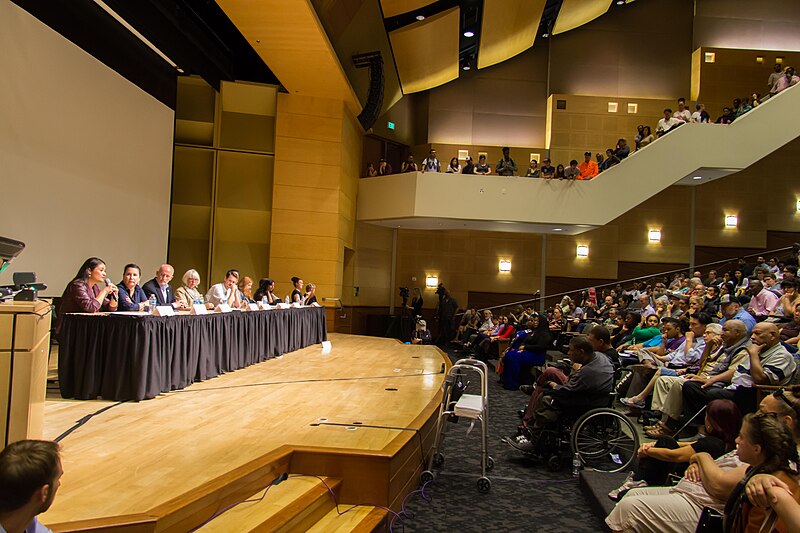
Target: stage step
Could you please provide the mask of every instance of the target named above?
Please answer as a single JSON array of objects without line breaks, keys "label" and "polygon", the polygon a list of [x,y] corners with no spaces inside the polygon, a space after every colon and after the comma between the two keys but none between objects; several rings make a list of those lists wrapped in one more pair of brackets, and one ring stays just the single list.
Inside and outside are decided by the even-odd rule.
[{"label": "stage step", "polygon": [[604,521],[606,516],[612,511],[616,503],[608,498],[608,493],[622,484],[627,476],[627,472],[610,473],[585,470],[581,471],[579,485],[586,496],[589,503],[595,513]]},{"label": "stage step", "polygon": [[383,531],[388,530],[388,517],[388,512],[379,507],[367,506],[360,506],[348,511],[353,506],[346,504],[340,504],[338,511],[334,508],[309,529],[309,533],[370,533],[377,530]]},{"label": "stage step", "polygon": [[[341,479],[322,476],[322,480],[315,477],[290,475],[288,479],[277,485],[271,487],[260,501],[241,503],[219,515],[198,530],[207,533],[218,532],[223,533],[261,531],[288,532],[305,532],[327,516],[331,510],[335,513],[335,506],[331,491],[338,497]],[[247,500],[258,500],[264,494],[263,490],[247,498]]]}]

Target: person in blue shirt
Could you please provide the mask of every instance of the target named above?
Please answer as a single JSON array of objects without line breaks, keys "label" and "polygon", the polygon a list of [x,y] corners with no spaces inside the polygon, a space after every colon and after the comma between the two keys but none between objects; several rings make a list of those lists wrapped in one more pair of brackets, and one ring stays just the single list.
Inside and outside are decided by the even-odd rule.
[{"label": "person in blue shirt", "polygon": [[139,285],[141,270],[138,265],[132,263],[126,265],[124,269],[122,281],[117,286],[119,290],[118,299],[118,311],[143,311],[147,303],[148,297]]},{"label": "person in blue shirt", "polygon": [[59,452],[61,447],[53,441],[23,440],[8,445],[0,454],[0,533],[52,533],[51,530],[41,525],[36,517],[47,510],[53,502],[60,484],[60,479],[63,473]]},{"label": "person in blue shirt", "polygon": [[720,321],[720,325],[723,326],[727,320],[735,319],[744,322],[747,328],[747,334],[749,335],[756,324],[756,320],[747,310],[742,307],[742,302],[739,296],[723,295],[720,300],[721,312],[724,318]]}]

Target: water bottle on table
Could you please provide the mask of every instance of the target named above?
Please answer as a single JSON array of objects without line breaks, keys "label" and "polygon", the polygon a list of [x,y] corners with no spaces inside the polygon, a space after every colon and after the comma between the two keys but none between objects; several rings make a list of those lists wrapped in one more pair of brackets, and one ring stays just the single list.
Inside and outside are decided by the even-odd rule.
[{"label": "water bottle on table", "polygon": [[157,304],[157,300],[155,294],[151,294],[148,300],[149,310],[152,314],[155,310]]}]

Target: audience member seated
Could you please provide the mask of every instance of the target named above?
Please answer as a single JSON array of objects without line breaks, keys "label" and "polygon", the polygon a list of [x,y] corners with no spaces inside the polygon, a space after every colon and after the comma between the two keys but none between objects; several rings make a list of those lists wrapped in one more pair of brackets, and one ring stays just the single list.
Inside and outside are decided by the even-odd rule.
[{"label": "audience member seated", "polygon": [[428,345],[432,343],[432,338],[430,330],[427,329],[427,325],[425,320],[416,320],[415,330],[411,334],[411,344],[421,344]]},{"label": "audience member seated", "polygon": [[312,305],[320,302],[317,302],[317,286],[312,283],[306,284],[306,294],[303,300],[303,305]]},{"label": "audience member seated", "polygon": [[624,350],[634,351],[645,348],[644,343],[661,333],[659,326],[660,322],[655,312],[643,319],[643,323],[637,324],[632,331],[631,338],[627,341],[617,346],[615,351],[620,352]]},{"label": "audience member seated", "polygon": [[784,279],[781,283],[780,289],[782,294],[773,314],[780,320],[780,316],[786,319],[792,317],[797,306],[800,301],[800,293],[798,293],[797,288],[798,284],[796,279],[791,278],[789,279]]},{"label": "audience member seated", "polygon": [[168,264],[164,264],[159,267],[154,277],[142,286],[143,290],[148,297],[155,295],[157,306],[166,306],[171,305],[175,308],[176,304],[175,293],[169,284],[174,275],[174,268]]},{"label": "audience member seated", "polygon": [[584,336],[575,336],[570,340],[568,354],[573,366],[567,382],[563,384],[553,381],[546,382],[542,387],[543,393],[537,398],[533,411],[532,421],[521,436],[505,441],[525,454],[536,454],[538,441],[542,430],[553,426],[565,410],[573,414],[608,405],[609,395],[613,387],[614,369],[607,356],[595,351],[590,341]]},{"label": "audience member seated", "polygon": [[693,382],[686,383],[682,389],[684,415],[691,417],[710,401],[718,398],[734,400],[745,413],[754,411],[757,406],[755,385],[786,385],[793,377],[796,365],[793,357],[780,342],[778,327],[774,324],[762,321],[752,329],[751,344],[746,346],[748,357],[735,367],[731,366],[733,372],[730,378],[730,385],[724,388],[710,387]]},{"label": "audience member seated", "polygon": [[640,149],[641,145],[640,144],[641,141],[644,136],[644,126],[642,125],[638,125],[637,128],[637,132],[634,137],[634,145],[636,150]]},{"label": "audience member seated", "polygon": [[666,108],[663,113],[664,117],[658,121],[656,129],[656,137],[660,137],[664,135],[673,129],[677,126],[683,122],[673,117],[672,113],[672,109]]},{"label": "audience member seated", "polygon": [[491,174],[491,166],[486,163],[486,156],[481,154],[479,157],[478,163],[475,166],[474,173],[477,174],[487,175]]},{"label": "audience member seated", "polygon": [[252,292],[253,281],[250,277],[244,276],[238,281],[237,285],[239,293],[239,298],[242,302],[247,304],[255,302]]},{"label": "audience member seated", "polygon": [[549,158],[544,158],[543,163],[541,169],[541,177],[548,179],[555,177],[556,168],[552,166]]},{"label": "audience member seated", "polygon": [[619,138],[617,144],[616,149],[614,153],[617,159],[621,161],[628,157],[630,153],[630,148],[627,144],[627,141],[623,138]]},{"label": "audience member seated", "polygon": [[447,168],[445,172],[448,173],[453,173],[458,174],[462,172],[462,168],[459,162],[457,157],[453,157],[450,161]]},{"label": "audience member seated", "polygon": [[800,306],[796,306],[794,310],[793,320],[783,326],[780,331],[780,338],[781,342],[797,349],[798,345],[798,340],[800,340]]},{"label": "audience member seated", "polygon": [[418,171],[418,167],[416,163],[412,154],[409,154],[407,160],[401,164],[401,173],[414,172]]},{"label": "audience member seated", "polygon": [[604,156],[603,154],[598,152],[595,156],[596,162],[598,166],[598,169],[601,173],[604,168]]},{"label": "audience member seated", "polygon": [[379,162],[377,173],[382,176],[384,175],[388,175],[392,174],[392,168],[391,164],[386,161],[385,159],[381,158]]},{"label": "audience member seated", "polygon": [[492,333],[496,327],[495,321],[491,310],[486,309],[482,311],[483,321],[477,326],[477,330],[473,331],[469,336],[467,340],[464,344],[465,349],[474,350],[477,339],[481,340]]},{"label": "audience member seated", "polygon": [[191,308],[194,303],[203,299],[203,296],[197,288],[200,282],[200,275],[195,269],[188,269],[182,278],[182,283],[184,284],[175,291],[175,297],[180,306],[187,309]]},{"label": "audience member seated", "polygon": [[768,90],[771,91],[778,79],[784,76],[783,69],[782,65],[776,63],[774,66],[773,72],[769,75],[767,83]]},{"label": "audience member seated", "polygon": [[720,299],[720,310],[723,316],[723,317],[719,324],[724,325],[727,320],[734,319],[744,322],[748,330],[748,335],[756,324],[755,318],[746,310],[742,307],[740,298],[735,296],[723,295]]},{"label": "audience member seated", "polygon": [[[64,315],[68,313],[96,313],[102,311],[113,311],[117,309],[118,303],[117,295],[118,291],[117,286],[106,282],[106,265],[101,259],[93,257],[86,260],[82,265],[73,279],[67,286],[62,294],[55,332],[60,332],[60,325]],[[102,289],[98,285],[105,283]]]},{"label": "audience member seated", "polygon": [[254,298],[257,302],[262,302],[265,298],[267,304],[274,306],[282,300],[274,294],[275,283],[273,279],[267,278],[260,279],[259,287],[255,293]]},{"label": "audience member seated", "polygon": [[496,167],[496,171],[498,175],[503,176],[516,176],[518,168],[515,162],[509,155],[509,148],[505,146],[502,150],[503,157],[498,161]]},{"label": "audience member seated", "polygon": [[526,173],[526,177],[532,177],[537,178],[541,176],[541,171],[538,165],[538,162],[534,159],[530,161],[530,165]]},{"label": "audience member seated", "polygon": [[750,284],[747,291],[751,297],[747,311],[758,321],[762,321],[772,314],[779,302],[779,298],[773,293],[765,288],[762,282],[754,279]]},{"label": "audience member seated", "polygon": [[237,286],[239,278],[238,270],[232,269],[227,271],[223,282],[215,284],[210,287],[205,299],[207,307],[213,309],[221,304],[225,304],[229,305],[231,309],[238,309],[247,304],[241,300]]},{"label": "audience member seated", "polygon": [[574,180],[576,179],[580,179],[580,171],[578,167],[578,163],[577,160],[571,160],[569,166],[565,170],[565,178]]},{"label": "audience member seated", "polygon": [[508,349],[503,358],[503,370],[501,376],[504,388],[510,390],[518,390],[523,370],[528,371],[530,367],[544,365],[547,349],[552,345],[553,337],[545,320],[540,317],[534,317],[531,325],[529,321],[529,326],[532,330],[524,339],[521,346],[517,350]]},{"label": "audience member seated", "polygon": [[573,332],[577,331],[579,326],[584,318],[584,312],[582,308],[578,306],[574,300],[571,300],[568,305],[568,310],[566,316],[566,331]]},{"label": "audience member seated", "polygon": [[643,136],[639,143],[639,148],[644,148],[655,140],[655,136],[652,133],[651,127],[648,125],[644,126]]},{"label": "audience member seated", "polygon": [[687,108],[685,99],[680,97],[677,101],[677,109],[672,116],[676,119],[683,123],[687,123],[691,122],[691,111]]},{"label": "audience member seated", "polygon": [[600,170],[605,171],[616,165],[620,163],[620,161],[615,154],[615,150],[609,147],[606,151],[606,155]]},{"label": "audience member seated", "polygon": [[795,73],[795,68],[790,66],[785,69],[784,75],[779,77],[775,82],[770,92],[771,95],[775,95],[790,87],[795,85],[800,82],[800,78]]},{"label": "audience member seated", "polygon": [[480,340],[475,347],[475,352],[476,358],[486,361],[492,356],[499,356],[497,343],[501,340],[510,339],[514,336],[515,329],[509,322],[509,316],[501,315],[498,326],[492,334]]},{"label": "audience member seated", "polygon": [[141,271],[138,265],[132,263],[125,266],[122,281],[117,285],[118,291],[118,311],[143,311],[147,305],[148,297],[139,285]]},{"label": "audience member seated", "polygon": [[618,501],[631,489],[652,486],[666,486],[669,476],[678,471],[682,474],[694,454],[704,452],[716,459],[736,448],[736,440],[742,424],[742,415],[738,407],[731,400],[714,400],[709,404],[705,414],[704,435],[696,440],[679,442],[670,436],[661,436],[654,442],[649,442],[641,445],[637,453],[638,461],[635,471],[630,473],[621,486],[607,494],[611,500]]},{"label": "audience member seated", "polygon": [[32,440],[21,440],[10,444],[0,452],[0,531],[7,533],[47,533],[51,530],[40,524],[37,517],[49,509],[53,502],[60,486],[63,473],[58,444],[50,441]]},{"label": "audience member seated", "polygon": [[735,117],[732,111],[729,107],[723,107],[723,113],[714,123],[721,124],[730,124],[734,121]]},{"label": "audience member seated", "polygon": [[585,180],[590,180],[597,176],[599,172],[599,168],[597,163],[592,160],[592,156],[591,152],[584,152],[584,160],[579,166],[579,170],[580,174],[578,179]]},{"label": "audience member seated", "polygon": [[706,110],[704,104],[698,102],[695,106],[695,111],[691,117],[691,122],[696,123],[708,123],[710,120],[710,116]]}]

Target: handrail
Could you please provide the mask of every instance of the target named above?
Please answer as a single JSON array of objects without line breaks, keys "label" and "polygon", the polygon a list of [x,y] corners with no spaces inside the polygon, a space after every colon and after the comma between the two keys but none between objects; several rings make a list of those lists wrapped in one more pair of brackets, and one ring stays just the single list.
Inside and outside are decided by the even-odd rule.
[{"label": "handrail", "polygon": [[[593,288],[597,289],[649,279],[666,276],[676,273],[687,272],[691,275],[690,269],[687,267],[642,276],[619,281],[613,281],[608,283],[575,289],[554,294],[548,294],[519,301],[493,306],[480,308],[479,311],[506,308],[530,302],[535,303],[544,300],[555,298],[563,298],[563,296],[581,292]],[[775,255],[791,250],[792,246],[782,248],[720,260],[695,266],[694,271],[699,270],[706,267],[733,262],[741,258],[751,258],[760,256]]]}]

